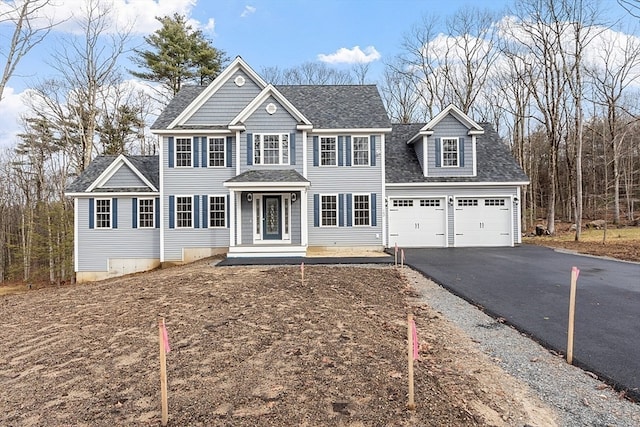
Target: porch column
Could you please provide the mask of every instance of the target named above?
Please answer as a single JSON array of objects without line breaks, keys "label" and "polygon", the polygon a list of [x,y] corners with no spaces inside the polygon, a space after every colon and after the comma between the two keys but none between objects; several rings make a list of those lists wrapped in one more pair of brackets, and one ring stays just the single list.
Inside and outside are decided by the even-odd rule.
[{"label": "porch column", "polygon": [[235,247],[236,243],[236,193],[234,190],[230,190],[229,203],[229,234],[230,232],[229,241],[229,247]]},{"label": "porch column", "polygon": [[308,246],[308,192],[306,187],[301,190],[301,195],[300,199],[301,205],[301,245],[305,247]]}]

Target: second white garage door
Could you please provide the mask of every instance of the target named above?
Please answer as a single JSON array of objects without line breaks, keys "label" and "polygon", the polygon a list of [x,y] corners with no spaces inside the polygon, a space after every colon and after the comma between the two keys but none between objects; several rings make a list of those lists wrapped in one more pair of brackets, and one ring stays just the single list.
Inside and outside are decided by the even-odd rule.
[{"label": "second white garage door", "polygon": [[457,198],[455,202],[454,227],[454,243],[455,247],[474,246],[513,246],[513,241],[510,202],[510,198]]},{"label": "second white garage door", "polygon": [[444,198],[426,198],[418,199],[391,199],[389,206],[389,245],[393,248],[396,244],[400,247],[446,247],[446,214]]}]

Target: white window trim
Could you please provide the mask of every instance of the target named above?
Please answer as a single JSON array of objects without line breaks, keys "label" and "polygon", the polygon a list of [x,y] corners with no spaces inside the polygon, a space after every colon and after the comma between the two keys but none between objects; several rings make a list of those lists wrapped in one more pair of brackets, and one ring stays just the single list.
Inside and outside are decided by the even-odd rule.
[{"label": "white window trim", "polygon": [[[184,230],[189,229],[194,229],[194,195],[175,195],[175,203],[173,215],[174,215],[174,223],[175,229],[180,229]],[[191,199],[191,226],[178,226],[178,198],[187,198]]]},{"label": "white window trim", "polygon": [[[443,168],[460,168],[460,137],[441,137],[440,142],[440,153],[441,157],[440,162],[440,166]],[[456,140],[456,165],[445,165],[444,158],[445,160],[444,153],[445,155],[444,148],[444,144],[445,140]]]},{"label": "white window trim", "polygon": [[[319,226],[322,228],[338,228],[340,223],[340,219],[339,196],[337,193],[320,193],[319,196]],[[336,225],[323,225],[323,220],[322,211],[323,213],[322,204],[322,197],[325,196],[335,197],[336,203]]]},{"label": "white window trim", "polygon": [[[291,238],[292,214],[292,210],[291,193],[283,193],[281,198],[282,204],[282,216],[281,220],[282,224],[282,240],[285,242],[290,242]],[[286,213],[288,212],[288,218]]]},{"label": "white window trim", "polygon": [[[227,223],[228,219],[227,216],[227,212],[229,208],[227,205],[227,194],[209,194],[207,202],[207,224],[208,228],[219,229],[227,228]],[[211,226],[211,203],[212,197],[222,197],[224,202],[224,226]]]},{"label": "white window trim", "polygon": [[[225,168],[227,163],[226,136],[208,136],[206,139],[207,149],[206,168]],[[222,145],[223,161],[221,166],[217,166],[211,165],[210,160],[211,151],[210,148],[210,139],[222,139]]]},{"label": "white window trim", "polygon": [[[286,165],[290,165],[291,159],[291,142],[288,133],[254,133],[252,137],[253,139],[252,143],[254,148],[253,156],[254,156],[253,162],[255,166],[271,166]],[[266,164],[264,161],[264,136],[278,136],[278,163],[274,163]],[[256,136],[260,136],[260,163],[255,163],[255,140]],[[288,154],[287,158],[288,160],[285,164],[283,161],[283,153],[282,144],[284,135],[285,137],[286,135],[288,143],[287,148]]]},{"label": "white window trim", "polygon": [[[111,230],[113,227],[113,203],[112,198],[94,198],[94,229],[103,230]],[[109,202],[109,227],[104,227],[98,226],[99,222],[98,221],[98,201],[105,201],[105,200]]]},{"label": "white window trim", "polygon": [[[139,198],[138,201],[138,205],[137,212],[138,216],[137,221],[138,228],[145,229],[153,229],[155,228],[156,218],[156,211],[155,198]],[[147,200],[151,201],[152,211],[152,226],[142,226],[141,215],[142,214],[141,209],[141,203],[139,203],[143,200]]]},{"label": "white window trim", "polygon": [[[351,135],[351,163],[350,163],[352,167],[366,167],[371,166],[371,137],[367,135],[366,136],[360,135]],[[355,142],[355,138],[367,138],[367,164],[355,165],[355,151],[354,146]]]},{"label": "white window trim", "polygon": [[[352,227],[371,227],[372,220],[371,197],[371,193],[353,193],[352,196],[352,213],[351,211],[352,217],[352,222],[351,220]],[[356,225],[355,220],[356,216],[355,215],[356,211],[355,204],[355,200],[356,196],[366,196],[368,201],[368,224],[362,225]]]},{"label": "white window trim", "polygon": [[[338,156],[339,151],[338,148],[339,140],[337,135],[318,135],[318,167],[336,167],[339,165]],[[322,162],[322,152],[323,154],[322,145],[322,138],[333,138],[335,141],[335,147],[334,151],[335,155],[335,164],[331,164],[323,165]]]},{"label": "white window trim", "polygon": [[[193,138],[191,137],[176,137],[174,141],[175,146],[174,149],[174,164],[175,168],[193,168],[194,166],[194,147]],[[178,139],[190,140],[190,153],[191,157],[189,166],[184,166],[178,165]]]}]

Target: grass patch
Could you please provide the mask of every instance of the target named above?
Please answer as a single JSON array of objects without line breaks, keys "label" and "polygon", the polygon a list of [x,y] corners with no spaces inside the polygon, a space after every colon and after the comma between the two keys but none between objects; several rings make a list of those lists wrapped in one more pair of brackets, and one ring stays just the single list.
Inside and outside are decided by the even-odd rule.
[{"label": "grass patch", "polygon": [[27,291],[27,286],[22,284],[20,285],[10,285],[0,286],[0,296],[15,294],[20,293]]},{"label": "grass patch", "polygon": [[[606,236],[607,242],[613,243],[616,242],[627,242],[640,241],[640,227],[631,227],[619,228],[611,227],[606,230]],[[595,229],[586,229],[581,232],[580,240],[584,242],[593,242],[595,243],[602,242],[605,231],[604,229],[599,230]],[[574,241],[575,236],[575,232],[571,231],[566,231],[564,232],[558,232],[552,236],[544,236],[544,240],[547,241],[565,242]]]}]

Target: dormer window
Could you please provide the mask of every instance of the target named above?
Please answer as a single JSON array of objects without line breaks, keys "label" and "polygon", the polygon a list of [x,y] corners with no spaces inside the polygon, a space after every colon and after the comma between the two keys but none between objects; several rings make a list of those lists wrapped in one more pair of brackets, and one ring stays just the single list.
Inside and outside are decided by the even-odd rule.
[{"label": "dormer window", "polygon": [[441,149],[442,162],[441,163],[443,167],[455,167],[459,166],[459,142],[458,138],[442,138],[442,151]]}]

